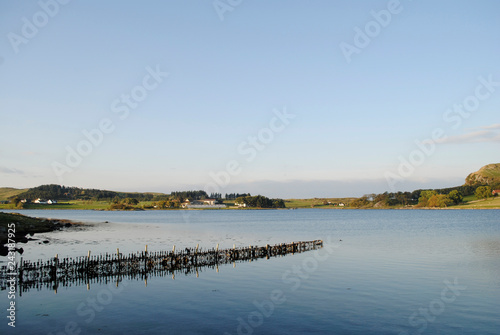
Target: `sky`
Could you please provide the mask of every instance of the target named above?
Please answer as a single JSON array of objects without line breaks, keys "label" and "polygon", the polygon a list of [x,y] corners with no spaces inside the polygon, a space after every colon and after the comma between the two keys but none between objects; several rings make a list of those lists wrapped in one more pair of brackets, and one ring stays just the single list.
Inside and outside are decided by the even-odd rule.
[{"label": "sky", "polygon": [[499,162],[500,133],[500,19],[500,2],[494,0],[468,1],[393,0],[387,1],[276,0],[154,1],[41,0],[37,1],[0,1],[0,187],[24,188],[50,184],[135,192],[165,192],[200,189],[208,192],[261,194],[272,197],[293,198],[360,196],[366,194],[463,185],[466,175],[487,164]]}]

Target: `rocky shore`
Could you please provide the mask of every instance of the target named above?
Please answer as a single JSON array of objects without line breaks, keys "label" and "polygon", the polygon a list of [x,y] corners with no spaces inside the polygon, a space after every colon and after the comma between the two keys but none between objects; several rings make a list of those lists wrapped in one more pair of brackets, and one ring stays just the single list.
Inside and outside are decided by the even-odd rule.
[{"label": "rocky shore", "polygon": [[26,243],[31,240],[37,240],[31,237],[37,233],[49,232],[70,227],[77,224],[68,220],[39,218],[35,218],[15,213],[4,213],[0,212],[0,256],[7,256],[9,249],[8,244],[15,240],[15,250],[22,254],[23,250],[19,245],[19,243]]}]

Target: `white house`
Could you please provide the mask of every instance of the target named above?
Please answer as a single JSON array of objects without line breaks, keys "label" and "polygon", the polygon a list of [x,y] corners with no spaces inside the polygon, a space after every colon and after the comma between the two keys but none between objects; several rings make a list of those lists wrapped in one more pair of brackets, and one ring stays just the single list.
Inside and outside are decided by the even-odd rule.
[{"label": "white house", "polygon": [[35,204],[55,204],[58,202],[55,200],[47,200],[39,198],[34,201]]},{"label": "white house", "polygon": [[187,200],[181,204],[182,209],[183,208],[223,208],[227,206],[224,204],[216,204],[217,200],[215,199],[204,199],[202,200]]}]

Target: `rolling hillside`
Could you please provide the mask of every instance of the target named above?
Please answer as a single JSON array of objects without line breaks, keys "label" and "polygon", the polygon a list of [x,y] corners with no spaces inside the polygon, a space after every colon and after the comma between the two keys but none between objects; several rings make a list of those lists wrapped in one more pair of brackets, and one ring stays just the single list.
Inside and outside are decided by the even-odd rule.
[{"label": "rolling hillside", "polygon": [[19,189],[7,187],[1,187],[0,190],[0,201],[5,201],[9,199],[10,197],[15,196],[24,192],[28,191],[28,189]]},{"label": "rolling hillside", "polygon": [[479,169],[479,170],[468,175],[466,178],[465,184],[468,185],[485,184],[489,185],[500,184],[500,162],[495,164],[489,164]]}]

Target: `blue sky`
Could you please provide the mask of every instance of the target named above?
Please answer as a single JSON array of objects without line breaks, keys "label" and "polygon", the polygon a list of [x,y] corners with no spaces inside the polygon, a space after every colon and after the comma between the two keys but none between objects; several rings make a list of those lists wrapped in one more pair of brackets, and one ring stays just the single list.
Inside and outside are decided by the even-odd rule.
[{"label": "blue sky", "polygon": [[[367,193],[462,185],[467,174],[489,163],[499,162],[500,125],[500,73],[498,63],[500,52],[499,1],[293,1],[115,1],[43,0],[0,3],[0,109],[1,113],[0,186],[29,187],[50,183],[126,191],[170,191],[196,189],[225,193],[246,192],[277,197],[314,197],[359,196]],[[95,135],[89,139],[83,132]]]}]

